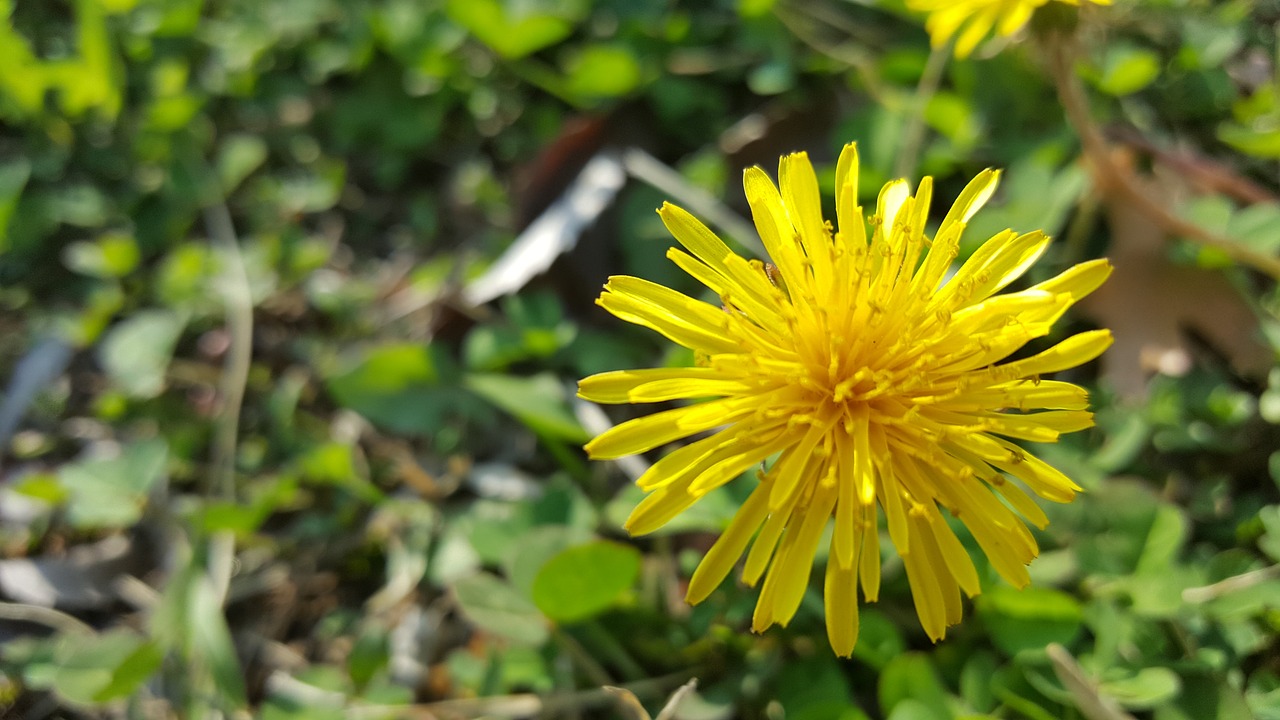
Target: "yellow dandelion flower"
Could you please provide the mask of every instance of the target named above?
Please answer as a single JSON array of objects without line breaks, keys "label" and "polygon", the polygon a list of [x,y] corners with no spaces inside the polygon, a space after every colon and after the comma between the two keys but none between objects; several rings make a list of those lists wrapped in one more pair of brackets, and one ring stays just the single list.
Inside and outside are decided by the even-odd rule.
[{"label": "yellow dandelion flower", "polygon": [[1048,520],[1040,508],[1007,474],[1049,501],[1068,502],[1080,488],[1072,480],[1008,440],[1046,442],[1093,425],[1084,388],[1040,376],[1091,361],[1112,343],[1109,330],[1079,333],[1036,355],[1002,362],[1032,338],[1043,337],[1072,304],[1098,287],[1112,270],[1107,260],[1091,260],[1019,293],[996,294],[1030,267],[1050,242],[1042,232],[1002,232],[989,239],[948,279],[965,224],[994,191],[999,173],[985,170],[964,189],[932,238],[924,234],[933,184],[927,177],[912,197],[904,180],[886,184],[869,219],[857,203],[858,155],[854,143],[843,149],[836,171],[838,232],[823,219],[816,173],[803,152],[780,160],[780,191],[759,167],[745,171],[744,183],[755,224],[773,264],[744,260],[688,212],[666,203],[658,214],[684,250],[671,248],[668,257],[719,296],[720,307],[636,277],[612,276],[597,303],[620,318],[649,328],[696,352],[697,367],[606,372],[580,381],[579,396],[600,403],[644,403],[714,397],[619,424],[586,444],[591,458],[608,459],[645,452],[693,435],[713,431],[657,460],[637,482],[648,494],[625,523],[633,535],[654,531],[716,488],[777,455],[753,491],[695,571],[686,598],[697,604],[722,582],[747,548],[743,579],[753,587],[764,577],[753,620],[754,631],[789,622],[801,601],[824,529],[834,516],[824,593],[829,639],[837,655],[851,655],[858,632],[857,588],[872,602],[880,588],[879,504],[892,542],[902,559],[923,628],[936,641],[961,618],[961,591],[971,597],[981,591],[975,565],[941,513],[940,506],[965,525],[1001,576],[1019,588],[1030,582],[1026,568],[1039,549],[1020,516],[1042,528]]},{"label": "yellow dandelion flower", "polygon": [[962,58],[967,57],[979,43],[994,32],[1002,37],[1012,35],[1028,23],[1035,10],[1051,2],[1080,6],[1082,2],[1105,5],[1111,4],[1111,0],[907,0],[908,7],[916,11],[928,13],[926,28],[935,47],[941,46],[953,37],[957,37],[955,56]]}]

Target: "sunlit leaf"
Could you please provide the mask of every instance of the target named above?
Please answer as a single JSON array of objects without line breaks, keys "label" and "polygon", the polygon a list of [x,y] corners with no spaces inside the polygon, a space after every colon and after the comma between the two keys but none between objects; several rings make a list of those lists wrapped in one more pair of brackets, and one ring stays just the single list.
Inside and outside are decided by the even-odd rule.
[{"label": "sunlit leaf", "polygon": [[448,0],[447,9],[450,17],[503,57],[510,59],[519,58],[558,42],[568,36],[573,30],[575,20],[581,17],[584,7],[580,1],[556,4],[532,2],[528,3],[506,2],[499,0]]},{"label": "sunlit leaf", "polygon": [[1078,601],[1068,594],[1050,588],[1032,587],[1021,590],[1001,586],[993,588],[980,595],[976,602],[977,611],[995,644],[1008,655],[1015,655],[1024,650],[1039,650],[1051,643],[1070,644],[1078,636],[1083,620],[1082,610]]},{"label": "sunlit leaf", "polygon": [[551,619],[561,622],[573,622],[589,618],[607,609],[615,603],[621,594],[633,585],[640,569],[640,556],[636,548],[607,541],[598,541],[566,549],[550,558],[540,569],[532,584],[532,598],[540,610]]},{"label": "sunlit leaf", "polygon": [[530,377],[518,377],[505,375],[472,373],[465,377],[465,386],[476,394],[515,417],[539,434],[572,442],[585,442],[589,436],[568,408],[567,397],[563,384],[555,377],[549,374],[542,374]]},{"label": "sunlit leaf", "polygon": [[172,357],[174,348],[187,322],[180,314],[167,310],[154,309],[136,312],[111,329],[103,339],[98,350],[98,357],[107,373],[123,392],[138,398],[149,398],[161,394],[166,384],[165,374]]},{"label": "sunlit leaf", "polygon": [[463,613],[477,626],[487,631],[504,637],[514,642],[535,645],[545,642],[549,634],[547,621],[532,602],[526,599],[506,582],[488,573],[480,573],[457,580],[453,586],[454,595]]}]

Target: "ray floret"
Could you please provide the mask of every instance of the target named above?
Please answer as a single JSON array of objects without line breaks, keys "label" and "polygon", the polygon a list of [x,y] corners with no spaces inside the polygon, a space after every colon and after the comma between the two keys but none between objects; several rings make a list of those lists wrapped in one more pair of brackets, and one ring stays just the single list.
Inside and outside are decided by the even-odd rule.
[{"label": "ray floret", "polygon": [[634,535],[655,531],[713,490],[758,468],[755,488],[691,577],[687,599],[699,603],[721,584],[745,554],[742,579],[760,589],[752,629],[788,623],[798,608],[828,524],[834,523],[823,585],[829,640],[837,655],[851,655],[858,633],[858,595],[871,602],[879,595],[882,529],[902,560],[922,627],[936,641],[961,618],[962,597],[980,593],[979,575],[953,527],[962,524],[1003,579],[1020,588],[1029,582],[1026,566],[1039,552],[1026,523],[1042,527],[1049,521],[1034,498],[1067,503],[1081,488],[1069,478],[1015,443],[1020,439],[1046,443],[1094,424],[1085,389],[1041,376],[1090,362],[1112,343],[1107,329],[1074,334],[1031,356],[1008,359],[1029,341],[1043,337],[1073,304],[1103,284],[1112,269],[1105,259],[1082,263],[1025,290],[1001,294],[1043,255],[1050,239],[1042,233],[1004,231],[988,239],[948,278],[965,226],[996,189],[1000,173],[986,170],[969,182],[933,234],[926,234],[933,183],[926,177],[913,194],[902,180],[885,185],[869,215],[857,202],[858,150],[850,143],[836,165],[836,226],[823,219],[817,177],[803,152],[783,157],[778,186],[758,167],[745,172],[744,186],[770,265],[740,257],[690,213],[668,203],[657,212],[681,247],[668,256],[716,295],[719,306],[635,277],[610,277],[598,304],[623,319],[649,328],[696,353],[698,367],[610,371],[581,380],[579,396],[602,404],[694,401],[619,424],[586,444],[589,455],[600,460],[645,452],[701,434],[655,462],[637,482],[648,493],[625,524]]}]

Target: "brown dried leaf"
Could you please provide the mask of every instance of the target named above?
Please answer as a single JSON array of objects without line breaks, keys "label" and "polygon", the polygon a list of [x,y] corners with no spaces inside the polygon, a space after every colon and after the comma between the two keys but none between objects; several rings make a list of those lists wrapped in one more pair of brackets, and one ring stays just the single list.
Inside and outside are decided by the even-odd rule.
[{"label": "brown dried leaf", "polygon": [[1138,209],[1107,197],[1112,240],[1110,255],[1116,271],[1106,284],[1082,303],[1082,309],[1103,326],[1111,329],[1116,339],[1113,348],[1102,358],[1102,375],[1121,397],[1137,399],[1146,395],[1148,379],[1154,374],[1181,375],[1189,370],[1193,361],[1189,332],[1206,340],[1239,373],[1247,375],[1263,374],[1270,365],[1269,353],[1256,337],[1257,317],[1239,293],[1221,272],[1171,263],[1167,254],[1168,235]]}]

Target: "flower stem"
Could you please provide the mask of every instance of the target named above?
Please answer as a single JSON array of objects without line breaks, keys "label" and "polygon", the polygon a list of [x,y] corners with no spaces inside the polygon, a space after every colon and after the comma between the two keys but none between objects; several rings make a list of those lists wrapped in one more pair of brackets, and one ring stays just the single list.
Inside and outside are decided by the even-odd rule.
[{"label": "flower stem", "polygon": [[947,42],[939,46],[933,47],[918,83],[915,95],[908,110],[908,119],[893,171],[892,178],[902,178],[914,173],[925,137],[925,113],[929,102],[937,91],[947,62],[951,55],[953,43]]}]

